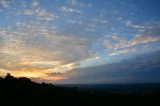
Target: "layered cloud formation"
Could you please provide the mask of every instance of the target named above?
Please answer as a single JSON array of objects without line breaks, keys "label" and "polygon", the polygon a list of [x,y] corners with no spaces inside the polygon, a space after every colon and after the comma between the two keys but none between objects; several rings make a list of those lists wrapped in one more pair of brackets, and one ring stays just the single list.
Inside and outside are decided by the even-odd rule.
[{"label": "layered cloud formation", "polygon": [[45,27],[29,25],[24,25],[18,24],[18,26],[15,26],[14,29],[10,28],[1,28],[0,31],[2,36],[0,37],[2,38],[0,43],[1,47],[0,52],[1,63],[1,67],[6,70],[10,70],[16,72],[18,71],[18,75],[21,72],[31,72],[31,74],[35,72],[36,70],[35,75],[40,73],[43,71],[46,73],[51,71],[52,72],[61,72],[69,70],[73,68],[78,65],[77,61],[81,61],[91,56],[91,54],[88,47],[88,40],[84,38],[78,36],[68,35],[59,35],[53,30],[55,29],[48,29]]},{"label": "layered cloud formation", "polygon": [[70,71],[70,79],[66,79],[65,81],[59,81],[56,83],[69,83],[73,84],[78,83],[78,84],[89,83],[97,84],[102,83],[100,84],[109,83],[138,83],[145,82],[150,83],[155,82],[159,82],[160,78],[159,79],[160,70],[159,72],[160,64],[160,57],[159,55],[160,51],[158,51],[154,53],[148,55],[140,56],[136,58],[118,63],[115,63],[98,66],[86,68],[81,69],[81,68]]},{"label": "layered cloud formation", "polygon": [[[159,69],[159,56],[157,52],[160,50],[160,14],[158,10],[159,6],[157,0],[149,1],[142,0],[141,3],[137,0],[134,2],[126,0],[122,1],[112,0],[114,1],[107,1],[103,0],[101,1],[95,0],[91,1],[71,0],[64,0],[60,1],[56,0],[24,0],[20,1],[16,0],[0,0],[0,71],[0,75],[5,75],[6,73],[10,73],[18,77],[22,76],[31,78],[37,81],[48,81],[58,83],[103,83],[120,81],[125,83],[125,80],[136,81],[136,79],[142,81],[159,81],[159,79],[154,80],[151,76],[149,80],[143,77],[140,80],[138,73],[150,73],[151,69],[155,70]],[[148,55],[142,58],[141,55]],[[140,60],[136,57],[141,57]],[[129,68],[133,65],[132,69]],[[144,71],[149,69],[150,71]],[[154,51],[156,54],[156,59]]]},{"label": "layered cloud formation", "polygon": [[120,54],[132,52],[136,51],[138,45],[140,48],[138,50],[143,48],[146,45],[150,46],[151,44],[156,42],[159,43],[160,41],[160,22],[158,21],[159,22],[155,21],[157,22],[146,23],[146,25],[142,26],[134,25],[130,24],[132,25],[129,26],[134,28],[136,26],[136,30],[138,28],[137,32],[131,39],[127,39],[123,37],[117,36],[119,35],[106,36],[106,39],[104,41],[104,45],[106,49],[110,49],[114,51],[110,53],[109,56],[119,55]]}]

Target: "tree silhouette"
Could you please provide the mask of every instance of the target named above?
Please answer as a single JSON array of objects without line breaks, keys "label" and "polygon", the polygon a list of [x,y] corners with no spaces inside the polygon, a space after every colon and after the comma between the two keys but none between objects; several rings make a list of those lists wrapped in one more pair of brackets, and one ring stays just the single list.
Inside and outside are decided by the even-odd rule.
[{"label": "tree silhouette", "polygon": [[6,79],[10,80],[14,79],[13,75],[12,77],[10,73],[7,73],[5,79],[8,80]]}]

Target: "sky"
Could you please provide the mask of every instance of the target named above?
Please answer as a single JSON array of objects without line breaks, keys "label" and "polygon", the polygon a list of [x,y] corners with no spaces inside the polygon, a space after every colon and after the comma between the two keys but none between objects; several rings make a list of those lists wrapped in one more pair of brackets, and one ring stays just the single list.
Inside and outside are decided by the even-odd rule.
[{"label": "sky", "polygon": [[0,0],[0,76],[5,76],[7,72],[16,77],[27,77],[38,82],[49,82],[59,84],[84,84],[123,83],[160,82],[160,10],[160,0]]}]

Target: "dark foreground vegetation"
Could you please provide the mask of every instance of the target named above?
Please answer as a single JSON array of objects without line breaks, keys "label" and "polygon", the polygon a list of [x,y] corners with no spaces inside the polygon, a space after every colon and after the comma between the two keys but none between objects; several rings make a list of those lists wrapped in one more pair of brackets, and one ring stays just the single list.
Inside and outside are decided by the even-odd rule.
[{"label": "dark foreground vegetation", "polygon": [[102,90],[88,89],[88,90],[73,88],[60,87],[50,84],[40,83],[42,84],[36,83],[27,78],[15,78],[9,74],[4,78],[0,78],[0,106],[52,106],[160,106],[160,89],[158,88],[152,88],[146,91],[144,89],[137,90],[133,92],[129,92],[125,91],[121,92],[112,92],[110,89],[109,91],[105,90],[101,91]]}]

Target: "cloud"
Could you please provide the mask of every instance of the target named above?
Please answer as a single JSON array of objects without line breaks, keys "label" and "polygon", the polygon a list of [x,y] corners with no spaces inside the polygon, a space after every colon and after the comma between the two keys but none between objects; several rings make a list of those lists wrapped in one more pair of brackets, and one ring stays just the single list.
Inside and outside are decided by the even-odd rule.
[{"label": "cloud", "polygon": [[45,73],[49,76],[59,76],[64,74],[59,72],[55,72],[53,73]]},{"label": "cloud", "polygon": [[25,15],[31,16],[35,13],[31,10],[24,10],[23,13]]},{"label": "cloud", "polygon": [[58,16],[53,15],[53,14],[48,12],[44,9],[37,9],[36,12],[36,18],[40,20],[45,20],[50,21],[56,19],[54,18],[58,18]]},{"label": "cloud", "polygon": [[39,20],[52,21],[57,18],[59,17],[57,16],[43,8],[37,3],[39,2],[33,1],[31,5],[32,5],[31,9],[26,9],[18,11],[18,13],[16,14],[21,15],[34,16],[35,18],[35,19]]},{"label": "cloud", "polygon": [[[128,39],[119,35],[114,35],[106,36],[106,39],[104,41],[104,45],[107,51],[108,50],[113,51],[108,55],[112,56],[117,55],[124,53],[129,53],[135,51],[135,49],[134,48],[139,46],[144,47],[146,45],[153,44],[151,43],[159,42],[160,40],[160,29],[159,24],[160,26],[159,22],[154,22],[150,23],[147,23],[145,27],[143,29],[144,31],[142,32],[138,30],[136,34],[132,37],[134,38]],[[128,23],[129,24],[131,24],[130,20]]]},{"label": "cloud", "polygon": [[133,25],[131,20],[127,20],[129,21],[125,21],[127,22],[125,23],[127,27],[129,27]]},{"label": "cloud", "polygon": [[0,67],[0,71],[1,75],[5,75],[4,71],[5,72],[8,72],[18,77],[22,76],[31,78],[37,81],[37,80],[42,81],[53,81],[57,80],[68,79],[68,74],[52,76],[49,76],[45,73],[65,73],[69,71],[78,67],[80,62],[85,60],[91,57],[92,55],[89,48],[90,43],[89,39],[86,38],[68,34],[58,34],[56,33],[56,29],[44,26],[36,26],[32,24],[27,23],[20,23],[18,22],[14,28],[12,27],[4,28],[0,28],[0,56],[1,60]]},{"label": "cloud", "polygon": [[82,24],[84,23],[80,20],[74,20],[70,19],[66,21],[69,23],[74,24]]},{"label": "cloud", "polygon": [[81,11],[77,9],[64,6],[63,6],[59,9],[62,11],[68,13],[81,13]]},{"label": "cloud", "polygon": [[145,27],[143,29],[144,31],[139,34],[133,38],[133,39],[128,42],[130,45],[145,44],[145,43],[156,42],[160,41],[160,24],[158,20],[157,22],[147,23]]},{"label": "cloud", "polygon": [[76,5],[75,4],[79,3],[79,0],[69,0],[66,2],[72,5]]},{"label": "cloud", "polygon": [[100,57],[98,56],[94,56],[89,58],[85,61],[92,61],[100,59]]},{"label": "cloud", "polygon": [[[29,77],[33,77],[34,75],[37,77],[41,77],[46,76],[45,73],[58,72],[65,72],[73,69],[79,67],[79,62],[85,60],[91,56],[92,55],[89,48],[90,43],[89,39],[88,39],[74,35],[66,34],[57,34],[55,29],[50,28],[45,26],[36,26],[31,24],[21,23],[17,23],[17,25],[13,28],[14,27],[6,28],[0,28],[0,56],[1,60],[0,67],[1,69],[10,71],[12,75],[13,74],[17,76],[18,74],[21,75]],[[44,78],[47,80],[47,77]]]},{"label": "cloud", "polygon": [[81,7],[81,8],[88,7],[92,7],[92,4],[90,3],[86,3],[80,0],[67,0],[66,2],[68,5]]},{"label": "cloud", "polygon": [[[123,17],[117,17],[116,20],[119,21],[123,20]],[[126,23],[127,23],[127,22],[126,21]]]},{"label": "cloud", "polygon": [[156,42],[160,41],[160,36],[147,35],[143,36],[145,35],[142,35],[134,37],[131,41],[127,42],[132,46],[140,44],[151,43],[152,42]]},{"label": "cloud", "polygon": [[[125,21],[125,25],[126,25],[126,27],[133,28],[135,29],[141,30],[145,28],[145,26],[142,25],[133,24],[133,22],[130,20]],[[118,18],[119,19],[119,18]],[[119,21],[120,21],[120,20]]]},{"label": "cloud", "polygon": [[91,19],[94,20],[92,21],[100,24],[107,24],[109,22],[107,20],[96,18]]},{"label": "cloud", "polygon": [[33,0],[31,5],[32,5],[33,8],[37,7],[39,4],[37,1],[38,0]]},{"label": "cloud", "polygon": [[[73,0],[65,0],[62,4],[59,0],[54,0],[38,1],[40,0],[22,1],[18,2],[14,0],[13,1],[7,0],[0,0],[0,11],[2,16],[0,28],[0,74],[4,74],[5,71],[18,76],[22,75],[28,77],[35,79],[35,77],[40,80],[53,80],[68,79],[72,74],[74,75],[75,73],[69,70],[79,70],[80,67],[90,67],[107,63],[110,63],[114,61],[120,61],[121,57],[130,56],[130,55],[135,56],[139,55],[142,50],[142,52],[155,51],[160,49],[156,44],[160,45],[159,44],[160,38],[159,39],[160,32],[159,34],[160,28],[159,27],[160,23],[156,21],[149,22],[142,24],[145,20],[143,22],[135,17],[137,15],[129,14],[128,15],[128,10],[125,8],[119,8],[121,4],[115,4],[111,2],[100,2],[97,4],[89,1]],[[48,77],[46,73],[51,74],[54,76]],[[52,74],[63,73],[63,75],[54,75]],[[126,20],[126,16],[130,16],[131,15],[134,17],[130,17]],[[105,79],[103,76],[100,80]],[[99,74],[94,76],[99,77]],[[136,24],[136,21],[140,23]],[[92,78],[88,80],[90,82]],[[98,79],[92,79],[96,81]],[[127,11],[122,11],[126,9]],[[102,6],[98,5],[102,4]],[[111,8],[116,7],[118,8]]]},{"label": "cloud", "polygon": [[46,81],[51,82],[59,80],[65,80],[69,78],[65,76],[64,77],[64,73],[57,72],[54,72],[50,73],[46,73],[46,74],[48,78],[47,77]]},{"label": "cloud", "polygon": [[111,49],[116,50],[120,48],[124,48],[125,45],[126,47],[127,40],[124,38],[117,35],[109,35],[111,36],[106,36],[106,39],[104,41],[104,45],[106,49]]},{"label": "cloud", "polygon": [[109,56],[116,56],[117,55],[130,53],[135,51],[137,50],[132,48],[128,48],[126,49],[118,50],[109,54]]},{"label": "cloud", "polygon": [[[136,83],[137,81],[142,82],[148,81],[152,82],[160,82],[160,78],[158,77],[160,74],[160,73],[158,70],[160,67],[160,63],[159,59],[160,59],[159,53],[160,51],[156,52],[155,52],[149,55],[142,55],[134,59],[120,62],[121,63],[115,63],[98,66],[87,68],[82,68],[74,69],[68,73],[72,74],[68,79],[64,80],[57,81],[56,83],[83,83],[81,84],[88,83],[128,83]],[[147,77],[145,76],[146,74],[147,76]]]},{"label": "cloud", "polygon": [[9,8],[10,6],[10,0],[0,0],[0,8]]}]

